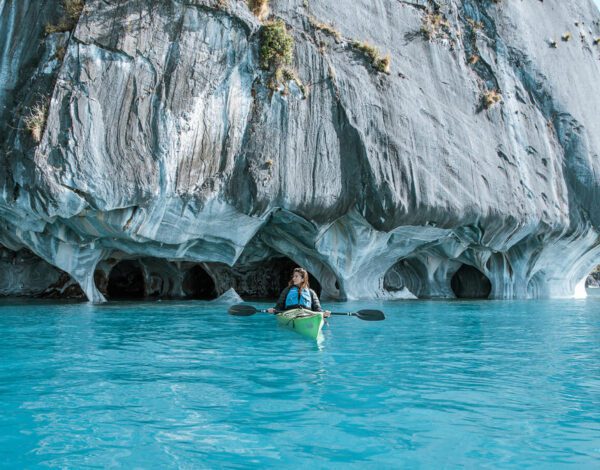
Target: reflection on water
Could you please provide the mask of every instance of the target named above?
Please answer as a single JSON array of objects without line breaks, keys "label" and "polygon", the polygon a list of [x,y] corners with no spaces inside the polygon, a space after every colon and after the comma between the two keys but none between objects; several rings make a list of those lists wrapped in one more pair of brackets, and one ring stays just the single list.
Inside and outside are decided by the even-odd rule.
[{"label": "reflection on water", "polygon": [[90,304],[4,301],[0,306],[0,466],[13,468],[98,466],[139,467],[305,466],[336,467],[353,463],[357,467],[541,467],[594,467],[600,456],[600,297],[577,301],[396,302],[348,303],[339,309],[380,308],[387,314],[385,322],[365,322],[353,317],[331,317],[317,342],[278,326],[272,315],[228,316],[224,305],[203,302],[117,303],[95,306]]}]

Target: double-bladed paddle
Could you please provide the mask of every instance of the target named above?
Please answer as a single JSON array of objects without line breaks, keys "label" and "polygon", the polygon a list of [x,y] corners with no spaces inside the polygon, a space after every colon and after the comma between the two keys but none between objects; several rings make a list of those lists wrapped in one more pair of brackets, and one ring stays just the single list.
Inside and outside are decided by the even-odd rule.
[{"label": "double-bladed paddle", "polygon": [[232,306],[228,309],[228,313],[235,316],[250,316],[254,314],[259,312],[264,313],[268,313],[268,309],[256,309],[254,306],[245,304],[237,304]]},{"label": "double-bladed paddle", "polygon": [[380,321],[385,320],[385,316],[383,312],[379,310],[366,309],[364,310],[359,310],[356,312],[331,312],[331,315],[354,316],[362,320],[369,321]]},{"label": "double-bladed paddle", "polygon": [[[365,310],[360,310],[356,312],[331,312],[331,315],[349,316],[353,316],[366,321],[381,321],[385,319],[385,316],[383,312],[378,310],[367,309]],[[239,304],[231,306],[228,310],[228,313],[235,316],[249,316],[259,312],[264,313],[268,313],[268,309],[258,309],[251,305],[245,304]]]}]

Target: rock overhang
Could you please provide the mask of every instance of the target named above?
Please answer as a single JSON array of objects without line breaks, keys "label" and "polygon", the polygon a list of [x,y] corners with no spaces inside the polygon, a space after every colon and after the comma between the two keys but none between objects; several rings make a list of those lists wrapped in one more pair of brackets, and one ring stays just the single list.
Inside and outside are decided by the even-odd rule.
[{"label": "rock overhang", "polygon": [[[60,70],[47,65],[45,51],[29,82],[56,73],[42,142],[32,147],[23,133],[11,132],[3,143],[10,171],[4,173],[2,243],[27,247],[50,263],[72,274],[92,300],[102,300],[92,278],[98,263],[115,257],[152,258],[229,266],[233,278],[253,263],[284,257],[308,268],[323,286],[323,295],[334,298],[393,298],[409,296],[452,296],[451,279],[465,266],[471,266],[491,281],[491,298],[567,296],[598,261],[599,184],[597,96],[589,96],[598,66],[590,38],[554,51],[545,44],[546,29],[565,27],[562,17],[598,14],[583,5],[560,5],[551,11],[540,6],[449,1],[440,11],[454,27],[443,37],[426,40],[418,33],[427,6],[384,1],[386,16],[366,2],[344,2],[337,16],[326,2],[310,2],[310,12],[300,2],[272,5],[273,15],[284,20],[295,40],[296,70],[311,86],[308,96],[268,89],[257,59],[260,22],[250,14],[242,1],[232,1],[223,9],[213,1],[177,2],[156,6],[132,0],[117,8],[89,0],[70,40]],[[350,39],[368,40],[393,54],[391,75],[375,73],[351,47]],[[326,22],[335,20],[343,38],[339,43],[323,37],[308,21],[309,14]],[[480,90],[492,86],[503,90],[502,104],[487,110],[480,108]],[[44,41],[55,51],[57,38],[52,34]],[[573,89],[572,68],[578,70],[579,84]],[[474,52],[480,53],[477,67],[468,63]],[[12,69],[27,78],[19,61]],[[533,20],[544,13],[544,29]],[[27,40],[12,33],[11,41]],[[356,12],[368,12],[357,22]],[[3,18],[14,25],[17,16]]]}]

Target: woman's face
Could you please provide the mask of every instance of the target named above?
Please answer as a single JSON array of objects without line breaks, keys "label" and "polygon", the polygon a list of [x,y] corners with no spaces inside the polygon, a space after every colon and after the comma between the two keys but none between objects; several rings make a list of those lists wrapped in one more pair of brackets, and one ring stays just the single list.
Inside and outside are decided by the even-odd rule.
[{"label": "woman's face", "polygon": [[303,280],[303,275],[298,272],[294,272],[292,278],[292,280],[293,284],[297,286],[301,284]]}]

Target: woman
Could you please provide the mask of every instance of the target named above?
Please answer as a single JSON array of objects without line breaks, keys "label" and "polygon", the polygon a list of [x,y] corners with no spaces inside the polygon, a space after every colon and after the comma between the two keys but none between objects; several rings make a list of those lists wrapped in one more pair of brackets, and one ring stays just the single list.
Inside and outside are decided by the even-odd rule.
[{"label": "woman", "polygon": [[275,313],[279,311],[289,310],[295,308],[303,308],[318,312],[323,312],[324,317],[330,317],[330,311],[323,311],[316,293],[309,286],[309,278],[308,273],[305,269],[299,268],[293,269],[292,277],[287,287],[283,290],[275,307],[267,309],[269,313]]}]

